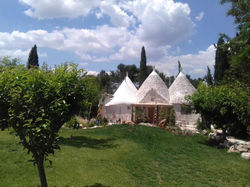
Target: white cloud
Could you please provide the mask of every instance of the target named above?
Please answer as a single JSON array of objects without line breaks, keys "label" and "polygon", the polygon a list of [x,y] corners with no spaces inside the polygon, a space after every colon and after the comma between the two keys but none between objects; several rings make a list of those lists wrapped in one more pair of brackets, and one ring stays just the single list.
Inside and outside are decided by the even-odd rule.
[{"label": "white cloud", "polygon": [[71,51],[75,53],[81,57],[85,60],[90,60],[92,56],[96,54],[100,55],[113,52],[115,47],[121,46],[123,43],[129,39],[129,35],[126,29],[121,27],[119,28],[111,27],[104,25],[92,30],[90,29],[83,29],[65,28],[61,30],[55,30],[51,32],[48,32],[44,30],[33,30],[26,32],[14,31],[10,33],[0,33],[0,41],[2,48],[7,50],[14,49],[30,49],[35,43],[39,47],[45,47],[59,50],[64,51]]},{"label": "white cloud", "polygon": [[[191,54],[179,56],[172,56],[168,53],[169,49],[176,50],[176,54],[180,54],[180,49],[176,44],[183,41],[191,43],[189,36],[193,34],[195,25],[190,16],[191,9],[188,4],[169,0],[132,0],[134,1],[116,0],[55,0],[51,1],[45,0],[18,0],[29,7],[25,12],[25,14],[34,18],[43,19],[49,19],[66,17],[69,18],[75,18],[81,16],[95,15],[97,19],[101,19],[105,16],[109,17],[110,22],[105,25],[101,25],[90,28],[84,28],[80,29],[72,28],[64,28],[56,27],[56,29],[50,32],[41,29],[37,30],[31,30],[26,32],[14,31],[10,33],[6,32],[0,32],[0,48],[6,51],[0,50],[0,54],[10,54],[14,53],[26,58],[31,47],[35,44],[40,47],[72,52],[86,63],[115,62],[131,62],[135,63],[139,62],[141,47],[144,45],[146,49],[148,59],[148,63],[155,65],[166,73],[175,72],[177,60],[180,59],[185,70],[190,71],[192,67],[195,67],[195,72],[202,67],[212,63],[214,52],[209,48],[196,54]],[[197,19],[202,19],[204,12],[201,12]],[[198,73],[202,73],[200,69]]]},{"label": "white cloud", "polygon": [[[135,23],[135,19],[132,15],[130,16],[123,10],[117,5],[113,3],[115,2],[102,1],[100,7],[101,13],[109,16],[110,17],[110,21],[112,25],[117,26],[129,27],[130,25]],[[101,17],[100,14],[96,14],[97,18],[99,18]]]},{"label": "white cloud", "polygon": [[151,65],[155,65],[157,69],[168,74],[168,75],[177,74],[177,64],[178,60],[180,60],[183,70],[185,73],[201,77],[205,75],[206,69],[207,66],[211,67],[214,65],[215,59],[215,49],[213,45],[210,45],[206,50],[202,51],[200,51],[196,54],[189,54],[177,56],[165,55],[161,60],[157,61],[153,61],[152,60]]},{"label": "white cloud", "polygon": [[100,73],[96,71],[88,71],[87,75],[91,75],[96,76]]},{"label": "white cloud", "polygon": [[29,6],[29,7],[31,7],[26,10],[25,9],[25,14],[31,17],[38,18],[38,19],[63,18],[75,18],[80,16],[84,16],[88,15],[91,11],[93,9],[99,6],[101,0],[49,0],[19,0],[20,2]]},{"label": "white cloud", "polygon": [[196,15],[195,19],[197,21],[201,21],[203,18],[205,14],[203,11],[201,12],[200,13],[197,17]]},{"label": "white cloud", "polygon": [[148,1],[136,0],[134,1],[130,1],[121,5],[126,9],[132,12],[138,20],[139,24],[140,23],[138,28],[137,33],[140,39],[147,41],[156,46],[163,45],[171,45],[182,41],[192,34],[192,32],[195,26],[190,17],[190,12],[191,12],[190,8],[188,4],[176,2],[172,0],[154,0]]},{"label": "white cloud", "polygon": [[0,57],[11,56],[9,57],[15,58],[19,58],[25,60],[26,60],[26,59],[28,55],[30,50],[28,50],[14,49],[10,50],[0,49]]}]

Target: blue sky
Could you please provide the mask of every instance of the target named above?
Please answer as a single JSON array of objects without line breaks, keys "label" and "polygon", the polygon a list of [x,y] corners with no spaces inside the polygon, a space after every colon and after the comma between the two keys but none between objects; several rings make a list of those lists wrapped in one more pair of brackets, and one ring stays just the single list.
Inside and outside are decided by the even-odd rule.
[{"label": "blue sky", "polygon": [[183,68],[184,73],[190,74],[193,77],[199,77],[205,74],[207,65],[213,70],[215,51],[213,44],[217,42],[219,33],[225,33],[232,37],[234,36],[236,27],[233,23],[233,18],[226,16],[226,12],[229,8],[229,5],[220,5],[219,0],[181,0],[177,1],[169,0],[53,0],[49,1],[45,0],[0,0],[0,56],[20,57],[24,64],[27,59],[29,51],[34,44],[37,44],[39,55],[39,64],[45,62],[52,66],[68,61],[73,61],[91,73],[96,73],[103,69],[107,71],[115,70],[119,63],[130,64],[135,64],[139,66],[141,47],[145,46],[147,57],[147,64],[155,66],[159,70],[169,75],[175,75],[177,71],[177,61],[180,60]]}]

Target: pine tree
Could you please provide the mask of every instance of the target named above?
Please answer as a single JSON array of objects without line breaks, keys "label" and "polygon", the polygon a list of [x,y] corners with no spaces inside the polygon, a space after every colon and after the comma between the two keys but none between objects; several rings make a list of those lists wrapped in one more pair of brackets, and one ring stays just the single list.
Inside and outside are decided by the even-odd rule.
[{"label": "pine tree", "polygon": [[213,85],[213,78],[212,77],[210,68],[207,66],[207,70],[206,81],[208,85]]},{"label": "pine tree", "polygon": [[226,36],[222,35],[221,35],[218,40],[216,48],[215,64],[214,69],[214,79],[215,83],[222,80],[226,70],[229,69],[228,54],[228,50],[225,45],[225,42],[223,38]]},{"label": "pine tree", "polygon": [[178,75],[181,71],[182,73],[182,69],[180,61],[178,59]]},{"label": "pine tree", "polygon": [[146,57],[146,54],[144,46],[143,45],[141,52],[141,59],[140,64],[139,77],[139,81],[140,87],[144,81],[147,77],[148,74],[147,73]]},{"label": "pine tree", "polygon": [[37,47],[38,46],[34,45],[31,50],[29,54],[27,65],[27,67],[28,69],[33,68],[38,68],[39,66],[38,60]]}]

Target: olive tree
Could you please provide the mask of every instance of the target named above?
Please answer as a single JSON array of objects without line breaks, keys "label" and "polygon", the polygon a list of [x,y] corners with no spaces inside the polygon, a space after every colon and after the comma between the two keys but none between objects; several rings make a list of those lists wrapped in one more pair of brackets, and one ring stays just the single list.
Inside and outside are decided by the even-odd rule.
[{"label": "olive tree", "polygon": [[55,149],[59,149],[58,138],[58,133],[63,124],[69,120],[71,116],[79,111],[87,99],[86,81],[86,74],[80,70],[79,71],[75,65],[62,65],[50,71],[45,71],[37,69],[28,69],[23,66],[19,66],[15,68],[5,68],[0,74],[0,128],[3,130],[10,127],[13,128],[21,143],[28,152],[32,154],[33,162],[37,166],[40,178],[41,186],[46,187],[47,185],[46,177],[44,167],[44,162],[49,154],[54,154]]}]

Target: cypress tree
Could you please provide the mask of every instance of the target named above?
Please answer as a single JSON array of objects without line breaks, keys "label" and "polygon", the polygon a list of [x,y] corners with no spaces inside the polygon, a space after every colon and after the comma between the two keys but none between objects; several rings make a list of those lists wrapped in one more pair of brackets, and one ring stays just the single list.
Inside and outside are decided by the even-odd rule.
[{"label": "cypress tree", "polygon": [[182,73],[182,69],[180,61],[178,59],[178,75],[181,71]]},{"label": "cypress tree", "polygon": [[229,69],[228,55],[228,51],[225,47],[225,42],[223,38],[225,36],[221,35],[218,40],[216,48],[215,62],[214,71],[214,79],[215,83],[222,80],[226,70]]},{"label": "cypress tree", "polygon": [[147,73],[146,58],[146,54],[144,46],[143,45],[141,52],[140,68],[139,73],[139,81],[140,87],[144,81],[147,77],[148,74]]},{"label": "cypress tree", "polygon": [[39,66],[38,60],[37,47],[38,46],[34,45],[31,50],[29,54],[27,65],[27,67],[28,69],[33,68],[38,68]]},{"label": "cypress tree", "polygon": [[207,66],[207,70],[206,81],[208,85],[213,85],[213,78],[212,77],[210,68]]}]

